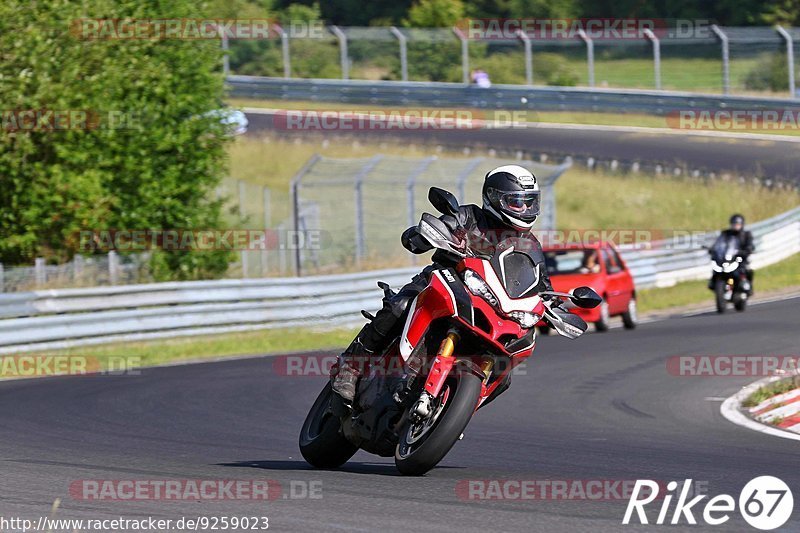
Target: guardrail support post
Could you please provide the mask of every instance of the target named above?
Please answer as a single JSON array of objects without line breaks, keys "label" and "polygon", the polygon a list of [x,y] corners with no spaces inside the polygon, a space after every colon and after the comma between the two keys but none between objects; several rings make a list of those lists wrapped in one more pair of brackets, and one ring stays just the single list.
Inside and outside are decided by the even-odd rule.
[{"label": "guardrail support post", "polygon": [[45,262],[44,258],[35,258],[34,271],[35,283],[37,287],[44,285],[46,281],[46,277]]},{"label": "guardrail support post", "polygon": [[661,64],[660,41],[651,29],[645,27],[644,31],[644,35],[651,41],[653,49],[654,75],[655,87],[658,91],[662,88],[661,79]]},{"label": "guardrail support post", "polygon": [[5,292],[4,289],[4,269],[2,263],[0,263],[0,293]]},{"label": "guardrail support post", "polygon": [[531,41],[527,34],[521,30],[517,30],[516,35],[522,40],[524,47],[525,60],[526,80],[527,85],[533,85],[533,69],[532,54]]},{"label": "guardrail support post", "polygon": [[393,26],[389,28],[391,32],[398,40],[400,53],[401,79],[403,81],[408,81],[407,49],[407,38],[397,27]]},{"label": "guardrail support post", "polygon": [[292,179],[290,183],[291,196],[292,200],[292,222],[294,235],[290,236],[286,235],[284,246],[280,249],[293,247],[295,254],[295,276],[302,276],[302,252],[301,247],[297,244],[299,240],[297,236],[301,229],[301,216],[299,206],[300,202],[299,197],[300,188],[303,176],[308,173],[321,157],[320,155],[315,153],[304,165]]},{"label": "guardrail support post", "polygon": [[775,28],[786,42],[786,43],[788,74],[788,80],[790,95],[791,98],[796,98],[796,84],[794,58],[793,37],[780,25]]},{"label": "guardrail support post", "polygon": [[354,178],[355,222],[355,255],[356,265],[360,264],[361,259],[365,256],[366,248],[364,226],[363,197],[363,193],[362,188],[364,179],[384,156],[379,154],[370,159],[359,171]]},{"label": "guardrail support post", "polygon": [[462,80],[465,85],[469,85],[470,81],[470,77],[468,40],[459,27],[453,27],[453,31],[454,33],[460,41],[461,45],[462,65]]},{"label": "guardrail support post", "polygon": [[117,252],[113,250],[108,252],[108,255],[109,283],[112,285],[117,285],[119,280],[118,281],[119,269],[119,258]]},{"label": "guardrail support post", "polygon": [[73,261],[73,280],[77,282],[81,279],[83,273],[84,265],[84,257],[78,254],[74,256]]},{"label": "guardrail support post", "polygon": [[587,53],[588,84],[589,87],[595,87],[595,77],[594,54],[594,45],[593,41],[586,33],[583,29],[579,28],[578,33],[579,37],[583,40],[586,45]]},{"label": "guardrail support post", "polygon": [[723,94],[729,94],[730,90],[730,71],[729,48],[729,40],[727,36],[716,24],[710,26],[711,29],[720,41],[722,50],[723,84]]},{"label": "guardrail support post", "polygon": [[347,35],[337,26],[334,25],[329,27],[339,41],[340,49],[340,59],[342,75],[342,79],[346,80],[349,79],[349,65]]}]

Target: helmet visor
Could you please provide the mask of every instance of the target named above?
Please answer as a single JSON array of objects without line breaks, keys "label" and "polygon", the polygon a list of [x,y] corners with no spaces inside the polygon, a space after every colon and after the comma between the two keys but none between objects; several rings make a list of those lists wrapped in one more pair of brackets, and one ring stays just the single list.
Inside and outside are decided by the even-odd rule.
[{"label": "helmet visor", "polygon": [[539,195],[539,191],[526,191],[502,192],[495,189],[490,189],[489,193],[491,198],[500,208],[505,213],[510,216],[527,222],[532,221],[539,215],[540,208]]}]

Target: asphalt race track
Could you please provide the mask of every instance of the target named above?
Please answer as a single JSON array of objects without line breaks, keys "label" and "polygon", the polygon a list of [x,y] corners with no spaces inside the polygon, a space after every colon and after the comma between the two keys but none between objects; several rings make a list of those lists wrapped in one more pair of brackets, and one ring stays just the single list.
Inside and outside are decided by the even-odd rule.
[{"label": "asphalt race track", "polygon": [[[675,167],[719,174],[727,172],[736,176],[770,178],[797,183],[800,175],[800,151],[796,144],[779,137],[775,140],[741,139],[717,136],[677,135],[668,133],[603,130],[584,128],[567,128],[541,123],[534,127],[523,129],[477,129],[383,130],[377,129],[345,131],[338,132],[349,135],[368,137],[372,141],[412,142],[422,144],[436,143],[461,149],[465,146],[482,146],[508,151],[521,150],[535,155],[545,153],[552,157],[568,155],[584,162],[589,156],[604,161],[616,160],[624,164],[639,162],[651,165],[660,164],[667,170]],[[258,134],[276,130],[272,115],[268,112],[254,113],[248,112],[249,134]],[[281,135],[315,134],[315,131],[289,131],[282,129]],[[328,136],[337,132],[325,131]]]},{"label": "asphalt race track", "polygon": [[[664,482],[689,478],[707,485],[708,494],[738,494],[747,481],[759,475],[776,475],[794,488],[796,503],[800,486],[800,443],[760,434],[730,423],[719,414],[720,401],[754,378],[675,377],[666,371],[666,358],[677,354],[796,354],[799,338],[796,315],[799,299],[749,307],[746,313],[706,314],[645,324],[633,333],[619,329],[574,340],[543,336],[525,375],[517,375],[510,390],[476,416],[461,440],[439,467],[423,478],[398,477],[392,461],[360,453],[341,471],[314,471],[304,463],[297,449],[297,434],[306,412],[323,383],[323,378],[276,376],[272,357],[150,369],[137,376],[53,378],[0,383],[2,438],[0,442],[1,515],[27,517],[47,515],[55,499],[60,498],[59,518],[153,517],[267,515],[273,530],[308,531],[621,531],[638,528],[620,525],[626,501],[473,501],[456,494],[457,483],[481,479],[628,480],[647,478]],[[267,502],[85,501],[69,496],[70,483],[83,479],[267,479],[279,481],[286,494],[291,481],[321,482],[322,499],[278,499]],[[753,530],[736,514],[717,531]],[[793,518],[783,530],[798,531],[800,511],[796,505]]]}]

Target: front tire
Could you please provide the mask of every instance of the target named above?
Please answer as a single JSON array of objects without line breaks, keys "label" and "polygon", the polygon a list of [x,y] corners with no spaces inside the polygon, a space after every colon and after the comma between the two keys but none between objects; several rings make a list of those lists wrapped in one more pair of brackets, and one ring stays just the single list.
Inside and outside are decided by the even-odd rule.
[{"label": "front tire", "polygon": [[715,294],[716,308],[717,312],[721,314],[725,312],[727,303],[725,299],[725,293],[726,285],[725,281],[720,279],[715,282],[714,289]]},{"label": "front tire", "polygon": [[299,444],[301,453],[305,460],[311,465],[318,468],[336,468],[347,462],[354,455],[358,448],[347,440],[340,432],[341,424],[340,419],[331,412],[331,401],[333,393],[329,382],[317,397],[305,420],[300,433]]},{"label": "front tire", "polygon": [[734,303],[734,307],[737,312],[741,312],[745,311],[747,303],[747,300],[740,295],[737,297],[735,297]]},{"label": "front tire", "polygon": [[596,331],[600,332],[604,332],[609,329],[610,321],[610,314],[608,304],[605,298],[604,299],[600,306],[600,317],[598,321],[594,322],[595,327]]},{"label": "front tire", "polygon": [[407,423],[400,436],[395,455],[395,465],[402,474],[418,476],[424,474],[436,466],[444,457],[460,437],[470,420],[476,408],[480,393],[482,380],[468,369],[457,363],[457,369],[454,376],[448,378],[439,395],[434,402],[433,415],[417,424]]},{"label": "front tire", "polygon": [[635,297],[632,296],[629,301],[627,308],[625,312],[622,316],[623,324],[626,329],[635,329],[638,324],[638,320],[637,303]]}]

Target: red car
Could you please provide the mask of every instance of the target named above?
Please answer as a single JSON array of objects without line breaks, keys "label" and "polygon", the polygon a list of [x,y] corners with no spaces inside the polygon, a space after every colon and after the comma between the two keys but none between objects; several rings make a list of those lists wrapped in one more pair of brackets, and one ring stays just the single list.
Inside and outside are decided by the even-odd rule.
[{"label": "red car", "polygon": [[580,316],[588,323],[594,323],[596,331],[607,331],[611,316],[621,316],[625,328],[634,329],[637,323],[636,293],[633,279],[624,261],[612,244],[605,242],[544,248],[547,269],[555,291],[566,292],[577,286],[590,286],[604,299],[603,304],[593,309],[583,309],[572,306],[571,311]]}]

